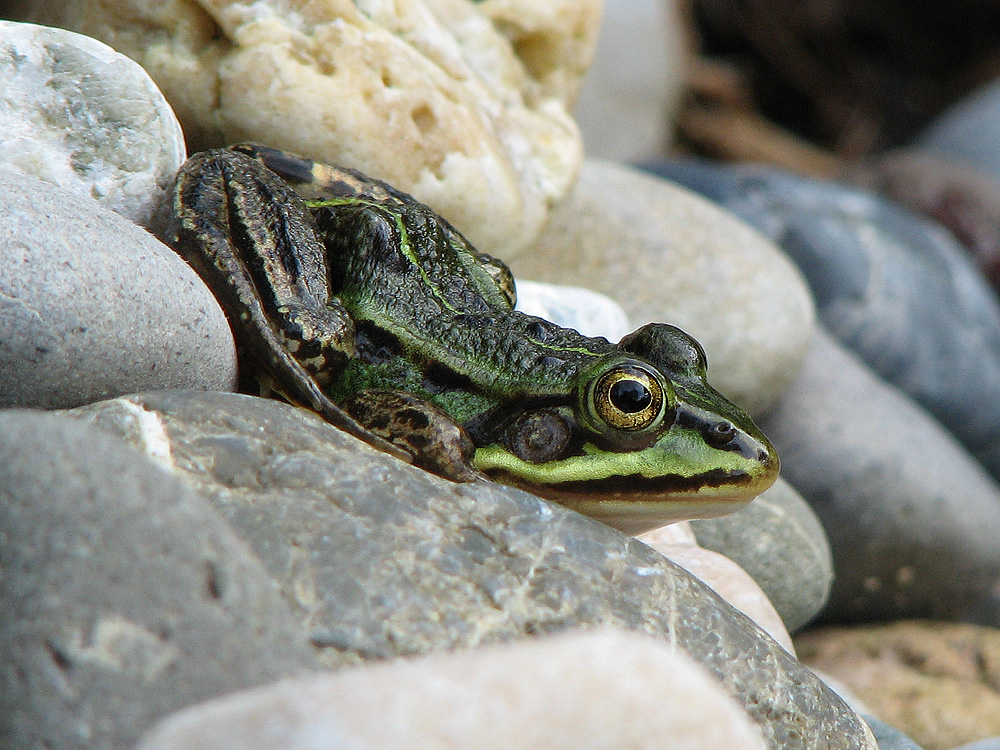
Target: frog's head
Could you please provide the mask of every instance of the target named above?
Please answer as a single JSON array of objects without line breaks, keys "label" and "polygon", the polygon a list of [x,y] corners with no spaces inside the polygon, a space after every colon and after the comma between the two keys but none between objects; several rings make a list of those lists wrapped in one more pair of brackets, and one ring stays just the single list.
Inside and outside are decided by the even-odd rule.
[{"label": "frog's head", "polygon": [[475,464],[485,473],[553,500],[629,533],[636,533],[679,520],[717,516],[737,510],[773,484],[780,468],[775,450],[746,413],[712,388],[706,381],[706,359],[700,344],[679,329],[663,324],[649,324],[623,339],[616,350],[582,369],[577,378],[574,405],[524,411],[507,429],[504,441],[476,449]]}]

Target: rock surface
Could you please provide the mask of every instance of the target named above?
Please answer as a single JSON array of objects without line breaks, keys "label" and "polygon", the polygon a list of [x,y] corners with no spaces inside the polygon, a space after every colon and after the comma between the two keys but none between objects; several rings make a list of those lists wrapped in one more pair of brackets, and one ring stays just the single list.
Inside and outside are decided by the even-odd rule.
[{"label": "rock surface", "polygon": [[762,167],[724,167],[691,160],[663,164],[656,171],[713,198],[776,241],[800,267],[811,285],[821,321],[837,338],[861,356],[882,377],[901,388],[945,424],[996,477],[1000,477],[1000,303],[967,254],[952,237],[936,226],[871,194]]},{"label": "rock surface", "polygon": [[995,530],[1000,527],[1000,489],[950,434],[918,406],[876,376],[825,334],[820,334],[799,377],[775,411],[761,424],[781,455],[783,476],[809,501],[825,527],[833,553],[835,576],[830,600],[822,616],[826,620],[855,621],[909,617],[960,618],[990,593],[1000,573],[1000,553]]},{"label": "rock surface", "polygon": [[174,252],[146,232],[91,199],[75,196],[28,175],[0,173],[0,261],[5,271],[0,277],[0,406],[67,407],[144,389],[181,387],[231,389],[236,375],[235,347],[224,314],[199,278]]},{"label": "rock surface", "polygon": [[734,607],[745,614],[791,654],[795,653],[791,638],[780,616],[757,583],[741,568],[723,555],[699,546],[688,522],[680,522],[641,534],[637,538],[708,585]]},{"label": "rock surface", "polygon": [[454,223],[480,250],[494,254],[528,243],[538,232],[550,207],[569,190],[583,156],[579,133],[567,110],[595,44],[600,12],[599,0],[539,4],[523,0],[492,0],[483,3],[410,0],[400,3],[288,3],[281,0],[171,0],[157,4],[136,0],[108,5],[91,0],[77,0],[56,4],[26,0],[12,10],[18,18],[71,29],[98,38],[140,63],[154,78],[179,116],[192,151],[250,139],[323,161],[357,168],[415,195]]},{"label": "rock surface", "polygon": [[573,193],[554,212],[542,235],[529,250],[507,258],[515,275],[555,283],[578,284],[604,293],[621,303],[635,327],[654,320],[677,325],[695,337],[707,351],[711,384],[754,415],[770,408],[795,376],[810,340],[814,322],[811,298],[800,274],[776,247],[738,220],[690,192],[627,167],[594,161],[585,164]]},{"label": "rock surface", "polygon": [[992,179],[985,173],[955,158],[915,149],[899,149],[888,153],[869,163],[855,165],[846,176],[855,184],[865,189],[876,191],[886,197],[947,227],[969,251],[995,288],[1000,287],[1000,180]]},{"label": "rock surface", "polygon": [[[310,640],[336,662],[425,653],[574,628],[610,625],[644,632],[666,640],[714,674],[760,726],[769,747],[784,748],[793,737],[802,748],[864,748],[867,728],[831,691],[748,620],[701,583],[646,546],[602,524],[528,494],[490,483],[453,484],[379,453],[306,412],[281,403],[232,394],[172,393],[128,397],[73,410],[76,415],[130,438],[208,496],[261,559],[310,631]],[[819,739],[836,736],[833,746]]]},{"label": "rock surface", "polygon": [[808,504],[787,482],[780,479],[775,485],[744,508],[727,516],[692,521],[691,526],[699,544],[707,549],[720,553],[735,562],[759,584],[789,630],[795,632],[815,617],[827,602],[832,586],[833,566],[830,546],[820,521]]},{"label": "rock surface", "polygon": [[269,750],[277,746],[289,750],[349,747],[359,750],[410,748],[416,750],[554,748],[637,750],[668,745],[679,750],[764,750],[758,731],[710,675],[664,643],[648,637],[616,631],[599,630],[593,633],[538,637],[502,646],[347,670],[335,674],[288,681],[211,701],[168,718],[145,738],[137,750]]},{"label": "rock surface", "polygon": [[848,628],[827,628],[797,636],[796,642],[801,658],[807,663],[833,675],[848,685],[879,716],[908,734],[927,750],[948,750],[956,745],[1000,734],[1000,631],[967,624],[910,621]]},{"label": "rock surface", "polygon": [[204,698],[302,673],[317,666],[303,631],[258,560],[211,507],[194,492],[123,441],[63,415],[21,410],[2,410],[0,418],[0,668],[0,746],[12,749],[46,747],[68,750],[132,748],[140,733],[162,716]]},{"label": "rock surface", "polygon": [[140,225],[148,226],[156,206],[186,156],[184,140],[178,120],[147,73],[138,64],[99,41],[68,31],[29,24],[0,21],[0,164],[3,172],[17,171],[33,175],[73,193],[93,197],[107,207]]}]

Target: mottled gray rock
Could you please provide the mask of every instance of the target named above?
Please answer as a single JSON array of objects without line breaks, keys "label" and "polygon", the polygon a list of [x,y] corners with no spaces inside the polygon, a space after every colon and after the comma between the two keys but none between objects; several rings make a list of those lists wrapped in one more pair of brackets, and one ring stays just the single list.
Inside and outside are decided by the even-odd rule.
[{"label": "mottled gray rock", "polygon": [[180,257],[145,231],[89,198],[75,196],[30,176],[0,171],[0,358],[0,406],[67,407],[145,389],[180,387],[227,389],[233,386],[236,370],[235,347],[226,318],[204,284]]},{"label": "mottled gray rock", "polygon": [[31,174],[77,195],[90,196],[139,225],[148,226],[157,205],[186,156],[183,133],[175,115],[150,77],[138,64],[99,41],[67,30],[0,20],[0,165],[4,172],[15,171]]},{"label": "mottled gray rock", "polygon": [[293,680],[211,701],[166,719],[145,738],[138,750],[308,750],[349,747],[353,750],[436,749],[510,750],[514,748],[573,748],[577,750],[635,750],[668,746],[673,750],[764,750],[760,736],[737,705],[705,671],[661,641],[620,631],[602,630],[595,632],[544,636],[498,647],[421,658],[343,671],[337,674]]},{"label": "mottled gray rock", "polygon": [[75,414],[128,437],[200,489],[250,544],[307,623],[313,643],[337,657],[374,658],[418,654],[600,624],[642,631],[664,639],[711,671],[759,724],[770,747],[832,748],[863,747],[866,727],[825,685],[707,587],[645,545],[593,520],[520,491],[487,482],[453,484],[381,454],[303,410],[276,402],[232,394],[183,392],[132,396],[74,410]]},{"label": "mottled gray rock", "polygon": [[838,339],[861,356],[878,374],[910,395],[948,427],[995,476],[1000,477],[1000,303],[966,252],[941,228],[901,208],[859,190],[800,177],[764,167],[725,167],[692,160],[655,165],[656,172],[707,195],[775,240],[801,268],[812,288],[821,321]]},{"label": "mottled gray rock", "polygon": [[587,287],[607,295],[622,305],[635,327],[653,321],[675,324],[699,340],[708,355],[711,384],[752,414],[759,414],[775,403],[797,372],[815,326],[812,300],[801,274],[774,244],[724,210],[685,189],[624,166],[598,161],[586,161],[572,193],[554,210],[540,237],[526,250],[506,259],[517,277]]},{"label": "mottled gray rock", "polygon": [[701,546],[720,553],[733,560],[749,573],[765,592],[789,630],[794,632],[814,618],[828,600],[833,576],[833,567],[830,547],[821,523],[806,501],[786,482],[779,479],[775,485],[741,510],[720,518],[693,520],[691,526]]},{"label": "mottled gray rock", "polygon": [[981,597],[988,596],[1000,573],[1000,546],[996,542],[996,531],[1000,526],[1000,490],[948,431],[898,390],[885,383],[826,334],[819,334],[798,380],[762,425],[781,455],[783,475],[811,504],[826,529],[833,553],[835,576],[830,600],[821,618],[829,620],[862,620],[910,617],[960,618],[970,611]]},{"label": "mottled gray rock", "polygon": [[164,715],[202,699],[300,673],[316,664],[305,634],[260,563],[204,499],[121,440],[60,414],[6,409],[0,415],[0,637],[0,747],[14,749],[47,747],[64,749],[131,748],[139,734]]}]

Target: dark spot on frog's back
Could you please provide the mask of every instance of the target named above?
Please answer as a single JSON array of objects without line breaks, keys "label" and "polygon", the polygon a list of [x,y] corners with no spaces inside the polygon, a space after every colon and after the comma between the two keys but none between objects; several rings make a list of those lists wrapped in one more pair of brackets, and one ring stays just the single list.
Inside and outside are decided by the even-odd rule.
[{"label": "dark spot on frog's back", "polygon": [[356,321],[356,346],[360,358],[367,362],[375,364],[384,363],[402,355],[402,347],[398,338],[391,333],[366,320]]},{"label": "dark spot on frog's back", "polygon": [[453,390],[471,390],[474,386],[470,378],[438,362],[430,364],[425,371],[422,386],[431,395]]},{"label": "dark spot on frog's back", "polygon": [[267,168],[290,183],[307,183],[313,181],[313,160],[295,156],[276,149],[258,145],[242,146],[233,147],[238,150],[260,159]]}]

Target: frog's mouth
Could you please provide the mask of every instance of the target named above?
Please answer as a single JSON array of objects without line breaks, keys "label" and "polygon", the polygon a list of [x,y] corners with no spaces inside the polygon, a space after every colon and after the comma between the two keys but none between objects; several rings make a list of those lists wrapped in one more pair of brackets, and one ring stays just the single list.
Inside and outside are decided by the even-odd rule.
[{"label": "frog's mouth", "polygon": [[739,449],[722,450],[705,445],[698,434],[674,433],[671,437],[642,450],[620,453],[603,450],[587,443],[578,454],[539,464],[525,462],[497,445],[477,448],[474,460],[476,467],[492,479],[521,488],[600,520],[625,532],[635,534],[677,521],[718,516],[738,510],[773,484],[778,475],[779,465],[775,451],[766,441],[741,432]]}]

